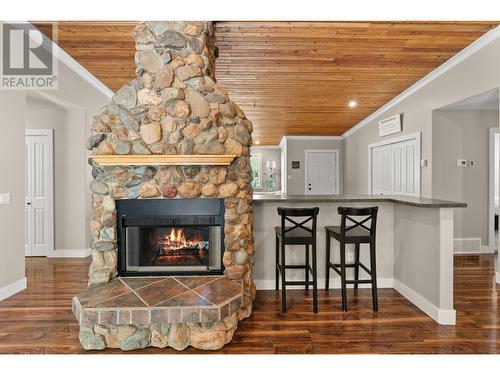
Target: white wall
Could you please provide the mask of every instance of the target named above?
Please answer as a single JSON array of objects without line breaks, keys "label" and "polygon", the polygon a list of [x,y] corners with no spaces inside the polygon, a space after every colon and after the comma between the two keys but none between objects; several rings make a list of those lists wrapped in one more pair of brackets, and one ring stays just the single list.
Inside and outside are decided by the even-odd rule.
[{"label": "white wall", "polygon": [[[434,198],[468,202],[468,208],[455,210],[454,233],[454,238],[481,238],[483,246],[488,244],[488,211],[489,201],[488,197],[489,183],[489,127],[499,127],[499,111],[465,110],[438,110],[433,112],[432,145],[433,162],[432,177],[432,193]],[[457,167],[457,159],[475,160],[475,168]]]},{"label": "white wall", "polygon": [[357,130],[347,135],[344,146],[345,167],[344,178],[344,191],[351,193],[368,193],[368,145],[381,140],[378,136],[378,121],[385,118],[398,113],[403,113],[403,132],[383,139],[419,131],[422,131],[422,159],[428,159],[428,167],[422,168],[421,175],[421,191],[423,197],[432,197],[432,170],[433,166],[432,143],[432,111],[443,106],[495,88],[500,87],[500,48],[500,30],[493,30],[495,38],[485,46],[419,89],[415,92],[404,98],[391,108],[384,110]]}]

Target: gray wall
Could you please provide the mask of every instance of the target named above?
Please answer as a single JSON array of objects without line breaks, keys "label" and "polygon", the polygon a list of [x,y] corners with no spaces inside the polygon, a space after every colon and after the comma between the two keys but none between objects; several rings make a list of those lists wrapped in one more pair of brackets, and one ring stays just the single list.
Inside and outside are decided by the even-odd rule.
[{"label": "gray wall", "polygon": [[440,261],[440,246],[443,246],[440,242],[440,209],[419,208],[395,204],[394,209],[394,278],[422,296],[436,306],[440,307]]},{"label": "gray wall", "polygon": [[0,90],[0,111],[2,115],[0,143],[0,192],[5,193],[11,192],[11,204],[0,205],[0,289],[20,280],[25,277],[24,256],[24,130],[26,95],[24,91],[12,91]]},{"label": "gray wall", "polygon": [[86,239],[87,228],[85,219],[87,208],[85,204],[86,179],[83,166],[86,158],[85,141],[85,128],[79,125],[85,122],[85,111],[65,108],[37,95],[28,94],[26,112],[26,129],[54,129],[54,242],[55,250],[87,249],[88,245]]},{"label": "gray wall", "polygon": [[276,190],[281,190],[281,148],[264,148],[257,146],[252,146],[250,150],[251,155],[260,154],[262,155],[262,188],[258,189],[254,189],[255,192],[263,191],[265,186],[265,181],[267,176],[266,161],[269,160],[274,160],[276,163],[276,168],[274,172],[275,179],[276,183]]},{"label": "gray wall", "polygon": [[[349,191],[344,189],[343,178],[344,142],[342,139],[310,139],[306,140],[300,139],[287,139],[287,175],[289,176],[287,182],[287,194],[304,194],[305,178],[305,150],[339,150],[339,158],[340,194],[344,191]],[[300,161],[300,169],[292,169],[292,161]]]},{"label": "gray wall", "polygon": [[398,113],[403,113],[403,132],[383,139],[419,131],[422,131],[422,158],[429,161],[428,167],[422,168],[421,177],[421,191],[423,197],[432,197],[432,171],[434,159],[432,153],[432,111],[443,106],[495,88],[500,85],[500,38],[493,41],[454,67],[444,73],[411,95],[402,100],[392,108],[380,114],[363,127],[346,137],[345,142],[345,165],[349,165],[344,174],[344,191],[351,193],[368,193],[368,145],[381,140],[378,136],[378,121],[382,119]]},{"label": "gray wall", "polygon": [[[476,111],[468,110],[442,111],[433,112],[432,147],[433,161],[432,180],[432,190],[434,198],[462,201],[466,201],[469,207],[455,211],[454,238],[480,237],[483,244],[488,244],[488,200],[489,178],[489,137],[488,128],[499,126],[499,111]],[[475,160],[475,168],[457,167],[457,159]]]}]

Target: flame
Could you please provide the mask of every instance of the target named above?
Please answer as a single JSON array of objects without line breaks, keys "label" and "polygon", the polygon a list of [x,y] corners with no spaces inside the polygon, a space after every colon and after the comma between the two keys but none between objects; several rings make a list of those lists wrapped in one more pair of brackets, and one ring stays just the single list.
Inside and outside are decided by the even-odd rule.
[{"label": "flame", "polygon": [[199,244],[199,241],[194,240],[187,240],[185,236],[183,228],[172,228],[170,233],[166,234],[164,238],[160,239],[164,252],[170,252],[190,247],[194,247]]}]

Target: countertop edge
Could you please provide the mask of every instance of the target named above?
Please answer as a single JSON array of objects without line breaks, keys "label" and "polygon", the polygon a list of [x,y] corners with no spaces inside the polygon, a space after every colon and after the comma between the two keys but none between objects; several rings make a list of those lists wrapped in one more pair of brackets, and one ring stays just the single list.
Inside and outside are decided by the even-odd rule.
[{"label": "countertop edge", "polygon": [[425,198],[428,202],[421,202],[415,201],[412,199],[421,199],[410,197],[407,199],[403,198],[386,196],[385,197],[375,196],[344,196],[340,195],[335,197],[329,196],[313,196],[309,197],[305,196],[295,196],[291,195],[285,196],[281,195],[273,196],[260,195],[256,194],[253,198],[253,203],[257,204],[262,203],[325,203],[360,202],[365,202],[369,203],[373,202],[386,203],[393,203],[416,207],[423,208],[466,208],[467,204],[463,202],[459,202],[440,200]]}]

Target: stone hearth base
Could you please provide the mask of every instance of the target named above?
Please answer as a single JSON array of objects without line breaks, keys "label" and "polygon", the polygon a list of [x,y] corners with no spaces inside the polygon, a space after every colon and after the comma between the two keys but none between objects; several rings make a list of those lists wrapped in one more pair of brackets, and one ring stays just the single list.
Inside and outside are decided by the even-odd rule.
[{"label": "stone hearth base", "polygon": [[151,346],[163,348],[168,346],[181,351],[190,345],[203,350],[214,350],[219,349],[231,340],[239,319],[249,315],[240,311],[242,296],[242,285],[222,276],[208,277],[150,277],[116,278],[108,283],[89,287],[73,299],[73,311],[80,324],[79,340],[86,350],[99,350],[109,347],[130,350]]}]

